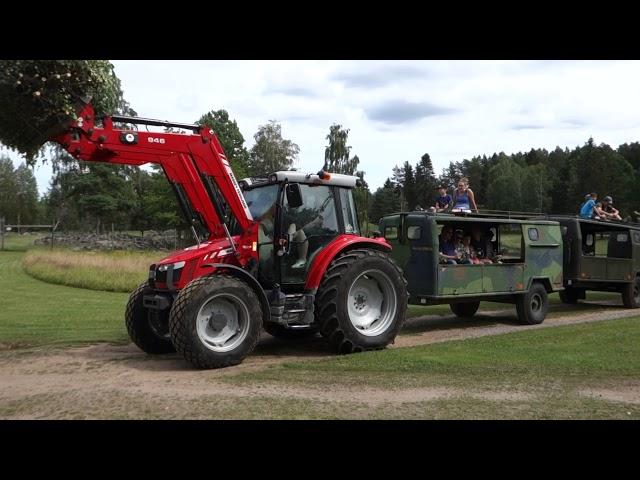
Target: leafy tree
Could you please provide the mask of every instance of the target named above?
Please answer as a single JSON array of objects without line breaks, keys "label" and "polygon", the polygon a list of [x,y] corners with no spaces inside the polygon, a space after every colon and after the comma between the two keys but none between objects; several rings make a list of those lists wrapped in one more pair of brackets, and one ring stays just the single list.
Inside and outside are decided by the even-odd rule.
[{"label": "leafy tree", "polygon": [[498,161],[491,169],[491,181],[488,188],[489,200],[488,205],[490,209],[510,211],[522,211],[522,182],[523,168],[509,158],[502,152]]},{"label": "leafy tree", "polygon": [[244,145],[245,140],[240,131],[236,121],[230,119],[227,111],[223,109],[215,111],[213,110],[201,116],[197,123],[199,125],[205,125],[214,131],[237,178],[245,178],[248,174],[250,159],[249,153]]},{"label": "leafy tree", "polygon": [[69,119],[75,115],[78,100],[91,98],[91,102],[98,114],[129,113],[130,107],[123,97],[120,81],[115,74],[111,63],[104,60],[1,60],[0,65],[0,140],[7,146],[16,150],[25,155],[30,166],[36,162],[36,157],[52,128]]},{"label": "leafy tree", "polygon": [[299,146],[290,140],[282,138],[281,125],[271,119],[268,124],[260,126],[257,133],[254,136],[255,143],[250,151],[249,174],[253,176],[267,174],[276,171],[290,169],[297,157],[299,152]]},{"label": "leafy tree", "polygon": [[37,218],[38,208],[38,196],[37,183],[32,170],[23,163],[15,171],[16,192],[15,194],[16,214],[21,224],[33,224]]},{"label": "leafy tree", "polygon": [[337,124],[333,124],[330,128],[330,132],[326,137],[329,143],[325,148],[325,159],[323,169],[327,171],[342,174],[355,175],[357,171],[359,163],[359,159],[357,155],[350,159],[350,153],[351,147],[347,145],[349,129],[343,129],[341,125]]},{"label": "leafy tree", "polygon": [[400,200],[397,189],[393,182],[388,178],[385,182],[382,187],[378,188],[374,194],[372,195],[369,212],[369,217],[372,222],[378,223],[381,217],[401,210],[400,205]]},{"label": "leafy tree", "polygon": [[16,177],[12,160],[6,156],[2,156],[0,159],[0,217],[4,217],[7,223],[15,221],[17,207],[15,202],[17,190]]},{"label": "leafy tree", "polygon": [[431,159],[428,153],[425,153],[421,158],[420,162],[415,166],[415,179],[416,201],[418,205],[425,209],[432,206],[436,188],[436,179]]}]

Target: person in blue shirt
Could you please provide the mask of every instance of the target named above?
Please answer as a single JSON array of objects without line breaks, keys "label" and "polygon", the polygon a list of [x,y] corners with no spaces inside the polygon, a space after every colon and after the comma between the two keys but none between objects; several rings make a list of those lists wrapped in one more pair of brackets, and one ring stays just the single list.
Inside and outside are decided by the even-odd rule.
[{"label": "person in blue shirt", "polygon": [[453,201],[454,199],[453,211],[471,212],[472,211],[477,212],[478,211],[473,191],[469,187],[469,182],[467,178],[463,176],[458,183],[458,188],[454,192]]},{"label": "person in blue shirt", "polygon": [[444,225],[441,234],[439,238],[439,246],[440,262],[448,264],[457,264],[459,256],[457,251],[456,246],[453,240],[453,230],[452,226]]},{"label": "person in blue shirt", "polygon": [[592,193],[589,198],[582,206],[579,214],[581,218],[591,219],[595,217],[594,212],[598,195],[596,193]]},{"label": "person in blue shirt", "polygon": [[445,186],[439,186],[439,196],[435,200],[435,205],[432,210],[436,212],[442,212],[450,208],[452,204],[452,198],[448,193],[447,195],[447,190]]}]

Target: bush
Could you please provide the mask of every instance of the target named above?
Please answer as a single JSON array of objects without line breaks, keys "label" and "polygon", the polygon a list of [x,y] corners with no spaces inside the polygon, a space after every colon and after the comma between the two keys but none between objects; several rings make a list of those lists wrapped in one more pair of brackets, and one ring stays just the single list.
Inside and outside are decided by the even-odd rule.
[{"label": "bush", "polygon": [[115,74],[111,63],[103,60],[2,60],[0,64],[0,140],[3,144],[20,152],[31,162],[40,150],[41,146],[60,126],[72,119],[81,101],[91,100],[97,114],[109,114],[126,105],[123,100],[119,80]]}]

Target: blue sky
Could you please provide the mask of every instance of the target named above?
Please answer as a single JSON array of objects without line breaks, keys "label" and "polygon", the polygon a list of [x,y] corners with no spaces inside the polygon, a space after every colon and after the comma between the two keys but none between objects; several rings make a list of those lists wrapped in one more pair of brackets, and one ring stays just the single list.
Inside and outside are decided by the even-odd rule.
[{"label": "blue sky", "polygon": [[[452,161],[502,151],[509,153],[537,148],[576,147],[590,138],[613,145],[640,140],[640,62],[636,61],[115,61],[116,74],[121,78],[126,97],[140,116],[191,123],[208,110],[226,109],[237,122],[248,147],[253,146],[253,137],[259,126],[273,119],[281,123],[283,135],[300,146],[298,168],[316,172],[322,165],[329,127],[334,121],[350,129],[349,140],[353,153],[358,155],[370,186],[376,189],[391,174],[392,166],[408,161],[415,164],[424,153],[430,153],[437,175]],[[44,166],[35,170],[40,192],[46,191],[51,174],[50,167]],[[12,155],[17,165],[21,158]]]}]

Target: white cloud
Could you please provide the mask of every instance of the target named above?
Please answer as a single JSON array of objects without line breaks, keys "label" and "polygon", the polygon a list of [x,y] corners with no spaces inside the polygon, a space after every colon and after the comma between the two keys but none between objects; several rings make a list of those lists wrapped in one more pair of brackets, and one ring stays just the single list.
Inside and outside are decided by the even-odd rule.
[{"label": "white cloud", "polygon": [[[322,165],[329,125],[336,122],[350,129],[349,140],[353,153],[358,155],[370,185],[374,188],[382,184],[394,165],[407,161],[414,163],[426,152],[430,153],[437,174],[452,161],[502,151],[507,153],[538,148],[572,147],[582,144],[591,136],[614,147],[622,143],[640,140],[640,62],[635,61],[126,61],[114,61],[116,72],[122,81],[126,97],[140,116],[192,123],[208,110],[225,108],[237,122],[250,148],[259,126],[274,118],[282,123],[283,135],[300,145],[300,168],[316,172]],[[37,172],[40,191],[46,191],[50,175],[46,168]]]}]

